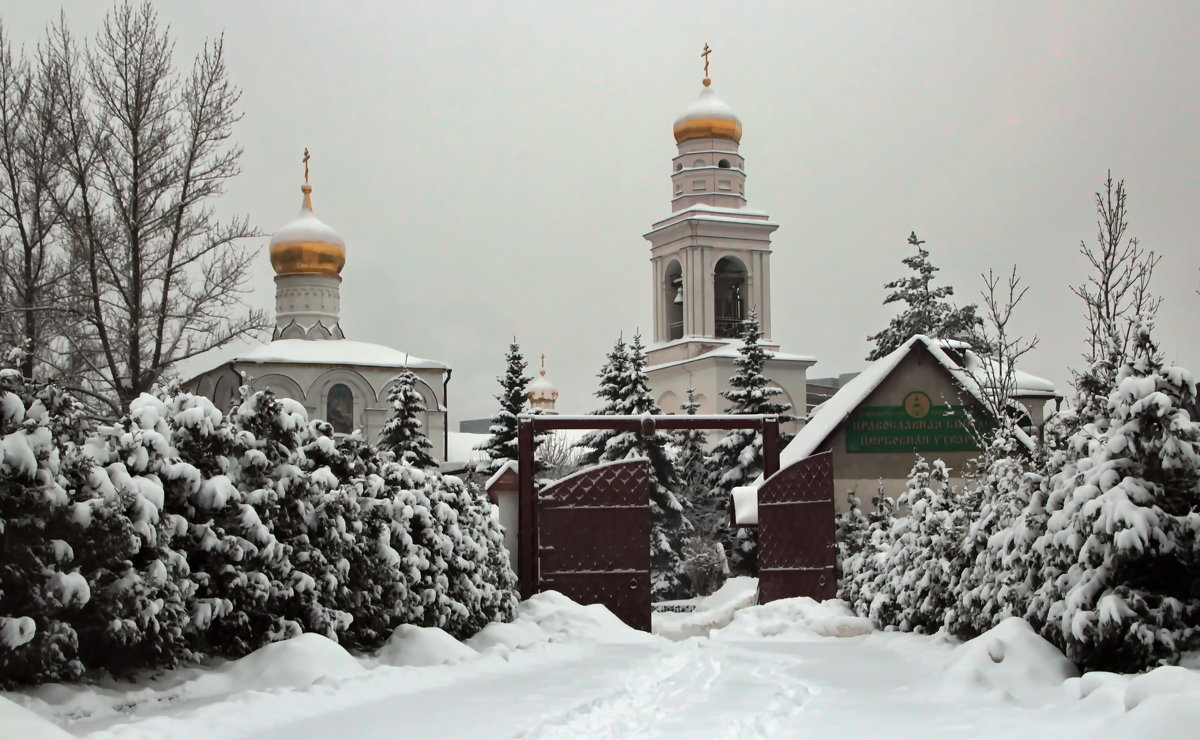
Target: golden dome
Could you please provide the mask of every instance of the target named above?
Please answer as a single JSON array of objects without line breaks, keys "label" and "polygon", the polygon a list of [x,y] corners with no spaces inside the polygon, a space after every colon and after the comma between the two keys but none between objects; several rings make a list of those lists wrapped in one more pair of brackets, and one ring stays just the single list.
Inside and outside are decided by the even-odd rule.
[{"label": "golden dome", "polygon": [[729,106],[716,97],[710,85],[710,80],[705,78],[705,85],[699,96],[674,123],[674,134],[677,144],[688,140],[708,138],[725,138],[740,143],[742,135],[742,124]]},{"label": "golden dome", "polygon": [[301,213],[297,218],[275,233],[270,242],[270,260],[277,275],[319,274],[337,277],[344,266],[346,254],[344,241],[337,232],[316,217],[313,212],[311,198],[312,186],[306,183],[301,188],[304,195]]}]

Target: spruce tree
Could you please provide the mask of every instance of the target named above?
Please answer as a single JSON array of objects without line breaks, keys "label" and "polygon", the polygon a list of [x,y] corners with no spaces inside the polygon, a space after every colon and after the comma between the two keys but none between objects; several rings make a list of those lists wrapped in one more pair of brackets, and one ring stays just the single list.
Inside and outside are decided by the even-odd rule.
[{"label": "spruce tree", "polygon": [[417,376],[409,370],[404,370],[392,383],[389,391],[388,402],[392,409],[392,415],[381,430],[380,447],[388,451],[397,459],[406,459],[414,466],[424,469],[438,467],[430,452],[434,447],[423,431],[420,416],[425,410],[424,398],[417,389]]},{"label": "spruce tree", "polygon": [[[640,457],[649,460],[652,479],[650,496],[651,524],[652,588],[657,599],[667,599],[682,596],[684,587],[680,557],[684,538],[692,532],[692,526],[684,514],[683,507],[674,493],[679,488],[679,481],[669,453],[670,437],[666,432],[656,431],[648,436],[635,432],[619,432],[606,443],[602,461]],[[621,389],[618,413],[626,415],[658,415],[662,413],[650,390],[646,369],[647,359],[640,335],[635,334],[628,348],[625,376],[620,382]]]},{"label": "spruce tree", "polygon": [[916,249],[916,254],[905,258],[901,261],[917,274],[892,280],[883,286],[890,291],[883,301],[884,305],[901,302],[907,305],[902,313],[893,318],[886,329],[867,338],[876,345],[865,359],[872,361],[885,357],[913,336],[919,334],[939,338],[956,338],[975,334],[975,330],[982,325],[982,321],[976,314],[977,306],[973,304],[956,307],[946,299],[955,294],[952,286],[932,286],[935,273],[940,269],[929,262],[929,253],[913,231],[908,238],[908,244]]},{"label": "spruce tree", "polygon": [[[748,415],[776,415],[782,424],[796,419],[788,413],[792,406],[770,400],[783,392],[764,375],[765,365],[771,354],[760,344],[761,334],[756,310],[752,309],[742,327],[742,343],[739,349],[739,357],[733,361],[738,372],[728,380],[731,388],[720,393],[729,403],[725,410],[727,414]],[[710,493],[707,508],[715,512],[727,511],[732,488],[748,484],[763,473],[762,436],[753,430],[733,429],[715,445],[707,459],[707,483]],[[733,530],[726,524],[727,518],[713,517],[717,530],[713,533],[727,548],[732,572],[737,575],[755,575],[757,571],[757,546],[754,532],[743,528]],[[781,434],[780,447],[785,445],[791,438]]]},{"label": "spruce tree", "polygon": [[[629,362],[628,348],[620,336],[612,349],[608,354],[606,361],[599,374],[599,387],[595,394],[604,403],[593,415],[616,415],[624,413],[624,388],[627,381]],[[620,458],[606,457],[606,446],[618,433],[613,430],[594,430],[584,434],[576,444],[581,450],[579,458],[580,465],[585,467],[596,464],[603,460]]]},{"label": "spruce tree", "polygon": [[490,436],[488,440],[475,449],[484,450],[487,459],[477,465],[476,472],[485,477],[490,477],[506,463],[518,459],[518,417],[525,408],[527,401],[527,389],[532,377],[525,374],[527,364],[514,337],[505,358],[506,362],[505,375],[496,378],[502,388],[495,397],[501,406],[491,418]]},{"label": "spruce tree", "polygon": [[1180,653],[1200,646],[1200,587],[1197,583],[1200,495],[1200,425],[1185,410],[1196,401],[1196,384],[1183,368],[1166,367],[1147,323],[1135,331],[1130,358],[1119,371],[1107,403],[1107,418],[1084,425],[1068,440],[1078,459],[1052,477],[1046,530],[1035,546],[1043,555],[1041,583],[1031,607],[1032,616],[1048,637],[1082,668],[1131,672],[1178,660]]},{"label": "spruce tree", "polygon": [[[674,434],[675,456],[675,466],[679,480],[679,497],[691,522],[698,533],[711,534],[715,527],[714,517],[723,518],[727,516],[723,508],[716,512],[712,506],[706,483],[707,473],[705,467],[707,439],[706,433],[703,429],[678,430]],[[701,404],[695,398],[695,389],[690,387],[687,391],[687,399],[679,408],[687,415],[694,415]]]},{"label": "spruce tree", "polygon": [[957,572],[956,558],[966,527],[966,519],[958,502],[955,490],[949,483],[949,470],[940,459],[930,463],[919,457],[910,474],[906,489],[897,502],[897,507],[906,513],[894,519],[891,532],[891,548],[887,554],[878,591],[886,596],[870,616],[884,626],[893,626],[903,631],[933,633],[941,629],[954,600],[953,581]]}]

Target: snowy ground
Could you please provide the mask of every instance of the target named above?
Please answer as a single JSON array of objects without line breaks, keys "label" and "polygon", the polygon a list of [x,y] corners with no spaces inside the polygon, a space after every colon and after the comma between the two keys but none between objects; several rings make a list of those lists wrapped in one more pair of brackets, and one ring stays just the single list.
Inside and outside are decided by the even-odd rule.
[{"label": "snowy ground", "polygon": [[268,647],[244,659],[207,668],[181,670],[136,687],[49,686],[0,696],[0,736],[12,738],[89,736],[99,738],[356,738],[791,737],[1200,738],[1200,669],[1165,668],[1137,677],[1093,673],[1075,679],[1073,667],[1018,620],[1010,620],[979,639],[960,645],[943,638],[878,632],[836,604],[797,599],[752,608],[753,581],[741,580],[696,605],[693,614],[656,614],[656,637],[632,631],[601,607],[582,607],[552,592],[526,602],[516,623],[491,626],[463,645],[439,630],[403,628],[377,657],[355,659],[332,642],[311,634]]}]

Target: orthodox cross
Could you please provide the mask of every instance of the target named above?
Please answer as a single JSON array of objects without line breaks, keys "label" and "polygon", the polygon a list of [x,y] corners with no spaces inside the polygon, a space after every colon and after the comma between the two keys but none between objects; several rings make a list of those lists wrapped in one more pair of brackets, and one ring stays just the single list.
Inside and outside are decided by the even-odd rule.
[{"label": "orthodox cross", "polygon": [[545,369],[545,353],[541,354],[541,369],[544,375]]},{"label": "orthodox cross", "polygon": [[306,146],[304,150],[304,155],[302,161],[304,165],[305,171],[305,183],[308,184],[309,182],[309,165],[310,155],[309,150]]},{"label": "orthodox cross", "polygon": [[713,52],[706,41],[703,51],[701,55],[704,59],[704,72],[705,78],[709,78],[709,55]]}]

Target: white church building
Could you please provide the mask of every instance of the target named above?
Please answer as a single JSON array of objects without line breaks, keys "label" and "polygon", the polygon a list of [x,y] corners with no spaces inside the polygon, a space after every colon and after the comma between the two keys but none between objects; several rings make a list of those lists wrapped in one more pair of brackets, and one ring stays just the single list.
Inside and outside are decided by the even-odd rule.
[{"label": "white church building", "polygon": [[452,369],[443,363],[416,357],[391,347],[346,339],[340,324],[341,273],[346,259],[346,246],[340,235],[314,215],[307,172],[300,215],[274,234],[270,242],[270,256],[276,288],[275,327],[272,341],[227,359],[187,381],[185,388],[209,398],[220,408],[227,409],[240,385],[248,383],[253,390],[268,390],[304,404],[310,417],[330,421],[336,433],[348,433],[361,428],[368,439],[375,440],[391,413],[386,399],[392,382],[405,368],[415,373],[425,404],[423,426],[434,447],[434,458],[446,460],[447,421],[446,392]]},{"label": "white church building", "polygon": [[690,387],[695,389],[700,414],[723,413],[726,403],[719,393],[729,388],[728,379],[737,372],[733,362],[739,355],[741,324],[752,308],[757,311],[763,336],[762,345],[775,355],[767,362],[765,373],[783,392],[776,400],[790,404],[801,419],[806,413],[806,370],[817,361],[811,356],[783,353],[772,338],[771,283],[771,237],[778,227],[765,211],[747,208],[745,160],[739,152],[743,126],[731,108],[717,97],[707,76],[699,96],[673,124],[678,153],[672,161],[672,214],[654,224],[644,236],[650,243],[653,281],[653,343],[648,351],[648,376],[660,407],[667,413],[678,413]]}]

